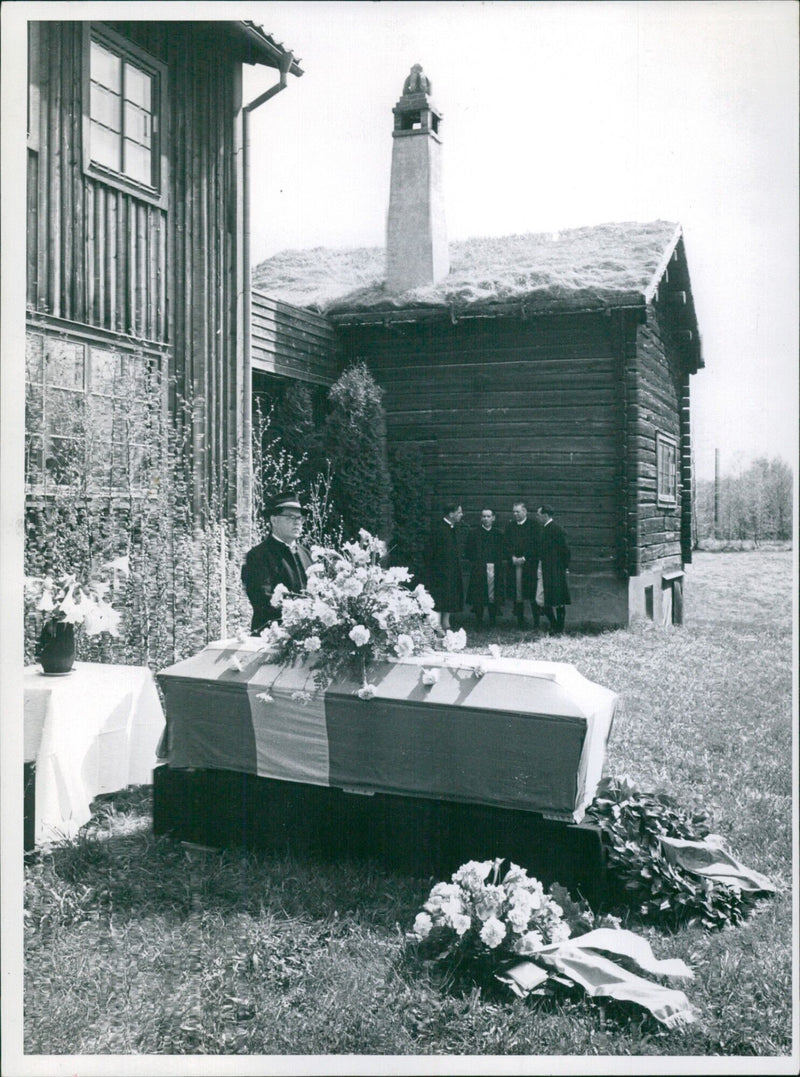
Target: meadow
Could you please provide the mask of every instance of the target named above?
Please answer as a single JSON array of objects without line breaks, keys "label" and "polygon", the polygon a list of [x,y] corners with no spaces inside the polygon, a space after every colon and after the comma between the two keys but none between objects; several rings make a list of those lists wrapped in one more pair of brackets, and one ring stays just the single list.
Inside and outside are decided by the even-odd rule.
[{"label": "meadow", "polygon": [[[684,806],[708,809],[728,849],[746,865],[769,876],[778,888],[739,925],[712,933],[696,925],[668,933],[626,914],[624,925],[646,936],[657,956],[683,958],[696,974],[684,990],[700,1013],[696,1025],[669,1031],[641,1013],[575,997],[544,1005],[487,990],[455,988],[410,952],[404,937],[435,879],[405,876],[373,862],[324,863],[300,856],[196,849],[152,833],[150,788],[136,788],[98,801],[93,819],[76,839],[29,855],[25,868],[25,1051],[32,1054],[713,1056],[786,1057],[793,1050],[792,883],[792,552],[784,549],[720,553],[698,553],[687,574],[685,627],[638,625],[623,631],[534,638],[503,626],[490,635],[468,629],[470,650],[480,651],[495,641],[506,654],[573,663],[585,676],[617,691],[624,701],[608,746],[607,774],[628,777],[643,790],[665,789]],[[504,855],[502,850],[474,849],[474,859]]]}]

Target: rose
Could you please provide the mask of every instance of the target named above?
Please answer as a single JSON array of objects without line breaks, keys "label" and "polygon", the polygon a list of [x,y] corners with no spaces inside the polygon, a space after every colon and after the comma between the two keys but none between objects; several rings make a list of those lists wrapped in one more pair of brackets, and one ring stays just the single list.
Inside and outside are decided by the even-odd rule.
[{"label": "rose", "polygon": [[371,635],[370,630],[361,624],[357,624],[349,632],[349,638],[358,646],[364,646],[369,642]]},{"label": "rose", "polygon": [[452,652],[462,651],[466,647],[467,639],[465,631],[463,628],[455,632],[449,630],[445,631],[444,646],[447,651]]},{"label": "rose", "polygon": [[412,637],[404,633],[399,635],[395,647],[396,654],[401,658],[407,657],[413,654],[414,648],[414,643]]},{"label": "rose", "polygon": [[377,690],[373,684],[363,684],[357,691],[356,695],[363,700],[371,700],[375,695]]},{"label": "rose", "polygon": [[412,931],[414,935],[421,939],[425,939],[429,935],[433,925],[431,918],[426,912],[419,912],[415,919]]},{"label": "rose", "polygon": [[506,935],[506,926],[499,920],[493,916],[486,921],[480,931],[480,938],[488,948],[495,949],[502,942]]},{"label": "rose", "polygon": [[304,649],[309,652],[315,652],[320,650],[321,646],[321,641],[319,637],[315,635],[313,635],[306,638],[303,642]]},{"label": "rose", "polygon": [[289,589],[282,583],[278,583],[274,589],[270,601],[270,605],[275,608],[279,608],[282,604],[285,597],[289,593]]}]

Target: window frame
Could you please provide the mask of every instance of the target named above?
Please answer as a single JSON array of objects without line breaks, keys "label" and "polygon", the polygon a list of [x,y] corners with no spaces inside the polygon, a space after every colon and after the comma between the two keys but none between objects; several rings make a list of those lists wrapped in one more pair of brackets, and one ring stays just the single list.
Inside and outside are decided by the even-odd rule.
[{"label": "window frame", "polygon": [[[99,23],[86,23],[83,34],[82,156],[84,172],[87,176],[162,208],[166,208],[168,175],[166,150],[167,136],[165,103],[167,99],[167,70],[166,65],[117,33]],[[91,122],[91,45],[93,41],[121,57],[122,61],[131,63],[152,79],[152,130],[151,161],[153,185],[145,184],[92,159]],[[124,139],[124,129],[119,135]]]},{"label": "window frame", "polygon": [[[659,507],[674,508],[678,506],[678,482],[679,478],[678,457],[678,443],[676,438],[661,432],[656,432],[656,502]],[[664,449],[671,451],[674,463],[672,469],[672,489],[671,493],[662,492],[663,482],[663,472],[662,453]]]},{"label": "window frame", "polygon": [[[164,381],[168,360],[166,352],[160,349],[133,347],[126,342],[65,331],[53,331],[43,324],[29,324],[26,328],[26,412],[25,435],[26,444],[25,477],[26,499],[50,498],[79,490],[80,483],[60,482],[48,468],[47,462],[53,442],[66,441],[85,444],[85,432],[54,434],[52,425],[53,417],[48,391],[74,393],[77,405],[83,409],[91,409],[94,401],[105,400],[107,404],[108,416],[113,424],[121,413],[117,408],[124,395],[113,390],[108,392],[95,381],[96,352],[114,353],[122,362],[122,382],[130,378],[134,368],[145,383],[152,376],[158,381],[158,397],[157,406],[162,424],[167,419],[167,406]],[[82,373],[80,385],[61,385],[48,381],[47,368],[49,348],[60,345],[74,346],[82,351]],[[85,492],[90,499],[105,497],[147,497],[152,495],[150,484],[136,479],[130,484],[100,483],[93,472],[86,476]],[[39,380],[32,380],[27,363],[28,340],[40,339],[41,352],[38,359]],[[39,399],[40,429],[29,428],[27,411],[29,386],[33,386]],[[146,451],[147,443],[138,437],[131,441],[127,436],[119,441],[125,453]],[[28,455],[30,439],[30,449],[40,453],[40,466],[30,466]],[[109,461],[109,474],[113,475],[113,461]]]}]

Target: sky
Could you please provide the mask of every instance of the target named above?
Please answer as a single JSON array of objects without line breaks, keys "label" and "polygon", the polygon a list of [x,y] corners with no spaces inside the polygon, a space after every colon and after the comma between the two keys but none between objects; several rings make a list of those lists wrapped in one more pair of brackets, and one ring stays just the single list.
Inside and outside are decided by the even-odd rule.
[{"label": "sky", "polygon": [[[682,224],[706,367],[692,379],[692,416],[696,475],[711,479],[718,449],[722,473],[735,472],[757,455],[780,456],[794,465],[798,455],[798,10],[791,0],[568,2],[341,2],[287,2],[218,5],[255,21],[298,56],[305,73],[252,115],[253,192],[251,249],[253,264],[284,248],[384,246],[391,157],[392,110],[412,63],[421,63],[433,86],[432,97],[443,113],[443,164],[448,235],[451,239],[555,230],[611,222],[664,219]],[[244,86],[248,102],[276,80],[270,69],[246,67]]]}]

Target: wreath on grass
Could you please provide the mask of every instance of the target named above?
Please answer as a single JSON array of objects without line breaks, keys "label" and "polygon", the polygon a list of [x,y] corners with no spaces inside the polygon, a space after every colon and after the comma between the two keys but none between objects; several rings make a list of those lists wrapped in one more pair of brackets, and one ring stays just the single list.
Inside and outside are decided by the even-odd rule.
[{"label": "wreath on grass", "polygon": [[606,778],[600,784],[594,800],[586,812],[586,819],[598,825],[603,833],[610,872],[624,900],[644,919],[672,929],[695,924],[714,929],[741,922],[760,895],[775,889],[767,877],[744,867],[722,848],[722,838],[711,833],[711,819],[706,811],[690,811],[680,806],[674,798],[664,792],[648,793],[640,791],[626,779]]}]

